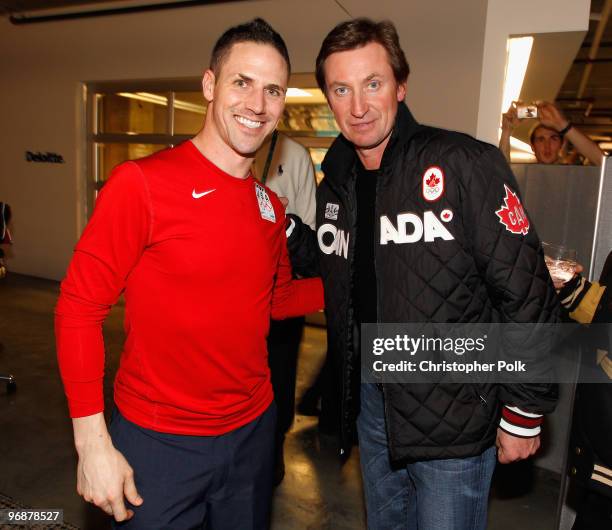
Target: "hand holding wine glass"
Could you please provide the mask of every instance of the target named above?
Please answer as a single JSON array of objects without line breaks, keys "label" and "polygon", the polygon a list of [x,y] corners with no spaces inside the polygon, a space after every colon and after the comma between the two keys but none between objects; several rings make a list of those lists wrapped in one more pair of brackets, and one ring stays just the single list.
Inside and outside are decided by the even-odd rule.
[{"label": "hand holding wine glass", "polygon": [[582,267],[577,262],[577,255],[576,250],[562,245],[558,245],[546,242],[542,242],[545,257],[545,261],[555,287],[558,290],[562,288],[564,284],[573,278],[575,274],[581,271]]}]

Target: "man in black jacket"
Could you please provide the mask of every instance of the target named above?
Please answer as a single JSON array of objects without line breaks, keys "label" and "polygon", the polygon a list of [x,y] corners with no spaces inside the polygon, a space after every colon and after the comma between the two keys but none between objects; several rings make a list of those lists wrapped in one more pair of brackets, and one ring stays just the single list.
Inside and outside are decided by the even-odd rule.
[{"label": "man in black jacket", "polygon": [[[324,280],[329,347],[342,382],[341,432],[344,452],[352,445],[356,420],[370,529],[404,528],[424,530],[485,529],[488,491],[495,462],[495,445],[501,463],[527,458],[538,450],[542,415],[554,409],[557,388],[547,383],[478,386],[459,384],[361,384],[359,338],[362,323],[553,323],[558,317],[556,294],[545,265],[539,239],[521,205],[516,182],[500,151],[465,135],[418,125],[403,102],[409,68],[392,23],[358,19],[339,24],[326,36],[317,59],[316,74],[342,132],[331,147],[323,163],[325,177],[317,192],[317,235],[321,274]],[[530,348],[530,355],[545,357],[544,348]],[[549,365],[544,358],[539,366],[545,373]]]}]

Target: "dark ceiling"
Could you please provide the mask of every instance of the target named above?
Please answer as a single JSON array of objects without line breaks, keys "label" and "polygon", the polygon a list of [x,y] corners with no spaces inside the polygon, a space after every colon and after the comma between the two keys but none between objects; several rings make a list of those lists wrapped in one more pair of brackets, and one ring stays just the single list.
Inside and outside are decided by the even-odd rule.
[{"label": "dark ceiling", "polygon": [[[589,29],[581,48],[557,96],[557,102],[571,120],[576,123],[587,133],[596,139],[606,137],[608,141],[612,138],[612,26],[608,20],[605,25],[597,53],[593,59],[589,60],[589,52],[595,39],[600,16],[606,4],[606,0],[592,0],[591,7],[591,19],[589,25]],[[592,68],[582,94],[579,93],[580,84],[589,62]]]},{"label": "dark ceiling", "polygon": [[[0,13],[9,14],[17,14],[44,9],[60,8],[81,5],[101,3],[101,0],[0,0]],[[124,0],[106,0],[106,2],[111,2],[118,3]]]}]

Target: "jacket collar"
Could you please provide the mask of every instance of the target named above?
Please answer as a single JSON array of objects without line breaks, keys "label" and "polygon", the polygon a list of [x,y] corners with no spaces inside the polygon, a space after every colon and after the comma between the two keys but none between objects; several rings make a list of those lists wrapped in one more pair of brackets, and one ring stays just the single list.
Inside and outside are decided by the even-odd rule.
[{"label": "jacket collar", "polygon": [[[322,164],[322,169],[330,184],[341,186],[347,182],[350,177],[358,155],[353,145],[341,133],[333,143],[325,157]],[[399,146],[406,144],[418,130],[420,126],[416,121],[405,103],[399,103],[395,122],[388,145],[385,149],[381,163],[381,170],[384,171],[386,167],[390,165]]]}]

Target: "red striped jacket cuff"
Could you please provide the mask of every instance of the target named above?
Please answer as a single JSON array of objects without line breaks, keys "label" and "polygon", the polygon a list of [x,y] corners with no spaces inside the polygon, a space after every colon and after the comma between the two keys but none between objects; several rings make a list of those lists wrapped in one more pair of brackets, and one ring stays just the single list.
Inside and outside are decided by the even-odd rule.
[{"label": "red striped jacket cuff", "polygon": [[504,405],[502,409],[502,414],[499,425],[502,430],[514,436],[529,438],[537,436],[541,433],[541,426],[543,422],[543,415],[524,411],[517,407]]}]

